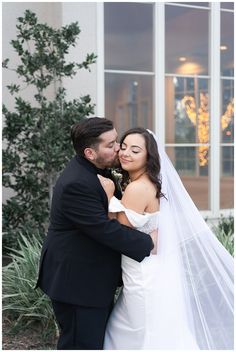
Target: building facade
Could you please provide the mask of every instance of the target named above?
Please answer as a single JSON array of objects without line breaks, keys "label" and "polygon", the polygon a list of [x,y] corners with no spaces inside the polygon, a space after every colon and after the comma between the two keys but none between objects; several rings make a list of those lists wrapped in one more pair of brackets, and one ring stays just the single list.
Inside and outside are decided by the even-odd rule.
[{"label": "building facade", "polygon": [[[30,9],[38,15],[40,21],[59,27],[77,20],[82,31],[77,46],[69,54],[67,59],[81,62],[87,53],[93,52],[98,55],[97,63],[93,65],[91,72],[81,72],[72,80],[67,80],[63,83],[68,90],[69,99],[85,94],[90,94],[96,106],[96,115],[108,117],[114,121],[119,134],[131,127],[139,125],[155,131],[160,141],[165,144],[166,150],[187,189],[197,206],[206,216],[219,217],[220,213],[230,213],[233,207],[234,132],[234,2],[107,2],[29,3],[3,3],[2,11],[3,27],[3,58],[8,57],[12,60],[18,60],[8,43],[16,36],[15,22],[17,17],[22,16],[25,9]],[[14,79],[14,73],[3,72],[3,87]],[[5,88],[3,88],[3,101],[9,106],[14,103]],[[30,95],[26,90],[25,96]]]}]

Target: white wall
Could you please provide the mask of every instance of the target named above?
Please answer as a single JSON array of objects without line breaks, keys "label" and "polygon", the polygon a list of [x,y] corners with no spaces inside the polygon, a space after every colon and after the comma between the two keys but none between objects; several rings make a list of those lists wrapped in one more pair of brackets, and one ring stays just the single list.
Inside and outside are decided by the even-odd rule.
[{"label": "white wall", "polygon": [[[15,69],[20,62],[18,56],[10,44],[11,39],[16,39],[16,26],[17,18],[23,16],[26,8],[36,13],[39,22],[44,23],[56,28],[77,21],[80,27],[81,32],[79,36],[78,45],[69,52],[68,60],[80,63],[85,59],[87,53],[96,53],[97,44],[96,25],[96,10],[97,6],[96,2],[92,3],[78,2],[73,3],[61,2],[2,2],[2,59],[10,58],[9,67]],[[64,85],[67,90],[67,99],[70,100],[87,94],[91,95],[92,103],[96,103],[96,99],[97,95],[96,91],[97,83],[96,85],[97,71],[96,64],[91,65],[91,72],[83,69],[79,71],[77,75],[72,79],[64,79]],[[6,86],[12,83],[20,83],[19,79],[14,71],[2,69],[2,101],[10,111],[14,109],[14,99],[9,93]],[[25,99],[31,101],[33,96],[32,91],[32,87],[21,91],[21,96]],[[3,189],[3,203],[11,194],[10,190]]]},{"label": "white wall", "polygon": [[[97,6],[96,2],[92,3],[79,2],[63,3],[44,2],[38,3],[31,2],[25,3],[21,2],[11,3],[3,3],[2,10],[2,59],[10,58],[10,62],[9,67],[15,68],[18,63],[19,65],[19,60],[10,43],[11,40],[16,38],[16,19],[24,14],[24,10],[29,9],[35,12],[40,22],[46,23],[51,26],[58,27],[69,24],[78,20],[81,32],[75,48],[72,48],[68,56],[68,61],[74,61],[79,63],[83,61],[88,53],[96,52],[97,48],[96,17],[96,10]],[[82,95],[90,94],[93,102],[96,103],[96,84],[97,74],[96,63],[91,66],[91,72],[85,69],[79,70],[78,74],[73,79],[69,79],[64,80],[64,84],[68,91],[68,99],[77,98]],[[14,100],[9,93],[5,86],[13,82],[17,83],[18,79],[15,72],[4,69],[2,75],[3,96],[2,97],[3,101],[9,108],[13,108],[14,104]],[[22,97],[28,99],[32,96],[32,87],[21,92]]]},{"label": "white wall", "polygon": [[[16,27],[17,18],[24,16],[24,11],[28,9],[36,13],[39,21],[40,22],[46,23],[51,26],[58,27],[61,25],[61,3],[36,3],[30,2],[26,3],[22,2],[10,3],[12,2],[2,3],[2,59],[9,58],[10,60],[9,67],[15,69],[20,62],[16,52],[14,50],[10,44],[11,39],[16,39],[17,32]],[[2,83],[3,91],[2,96],[3,102],[7,107],[12,109],[14,106],[14,99],[9,93],[6,87],[6,85],[13,83],[17,84],[18,78],[15,72],[3,69],[2,74]],[[21,94],[24,99],[31,99],[32,95],[32,86],[31,88],[23,90]]]},{"label": "white wall", "polygon": [[[62,2],[62,25],[67,25],[72,22],[78,21],[81,32],[79,36],[78,45],[74,48],[71,49],[68,59],[79,63],[83,61],[88,53],[96,53],[97,48],[96,23],[96,3],[88,2],[89,3],[81,2],[74,2],[72,3]],[[84,69],[80,70],[73,80],[64,80],[64,85],[68,90],[68,99],[78,98],[82,95],[90,95],[93,103],[96,103],[97,94],[96,89],[97,69],[95,64],[90,66],[91,72]]]}]

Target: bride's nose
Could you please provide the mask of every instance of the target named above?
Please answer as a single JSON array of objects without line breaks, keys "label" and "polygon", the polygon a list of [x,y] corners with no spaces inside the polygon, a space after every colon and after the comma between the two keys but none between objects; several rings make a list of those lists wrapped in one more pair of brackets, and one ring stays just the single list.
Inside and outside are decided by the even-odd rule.
[{"label": "bride's nose", "polygon": [[129,157],[130,155],[130,151],[127,149],[123,150],[122,149],[122,154],[125,156]]}]

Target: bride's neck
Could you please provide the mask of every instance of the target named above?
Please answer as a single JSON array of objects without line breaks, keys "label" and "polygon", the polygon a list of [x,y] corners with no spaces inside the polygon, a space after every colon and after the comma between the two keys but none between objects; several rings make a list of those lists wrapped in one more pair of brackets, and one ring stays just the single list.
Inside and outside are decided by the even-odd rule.
[{"label": "bride's neck", "polygon": [[142,176],[145,174],[146,174],[146,170],[140,170],[142,171],[138,170],[140,171],[135,172],[137,171],[129,173],[129,177],[131,182],[138,180]]}]

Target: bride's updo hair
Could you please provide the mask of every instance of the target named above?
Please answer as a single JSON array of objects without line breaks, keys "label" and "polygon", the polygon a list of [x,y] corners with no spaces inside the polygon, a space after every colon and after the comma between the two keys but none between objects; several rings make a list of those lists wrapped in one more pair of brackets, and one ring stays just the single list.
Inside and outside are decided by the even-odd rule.
[{"label": "bride's updo hair", "polygon": [[[120,141],[121,146],[127,136],[133,134],[138,134],[142,135],[145,141],[146,148],[147,152],[147,157],[146,172],[151,182],[156,186],[157,190],[156,196],[158,199],[164,196],[161,191],[160,164],[160,159],[157,144],[152,134],[145,129],[141,127],[136,127],[128,130],[123,134]],[[129,182],[129,176],[127,171],[121,170],[123,177],[121,184],[124,188]]]}]

